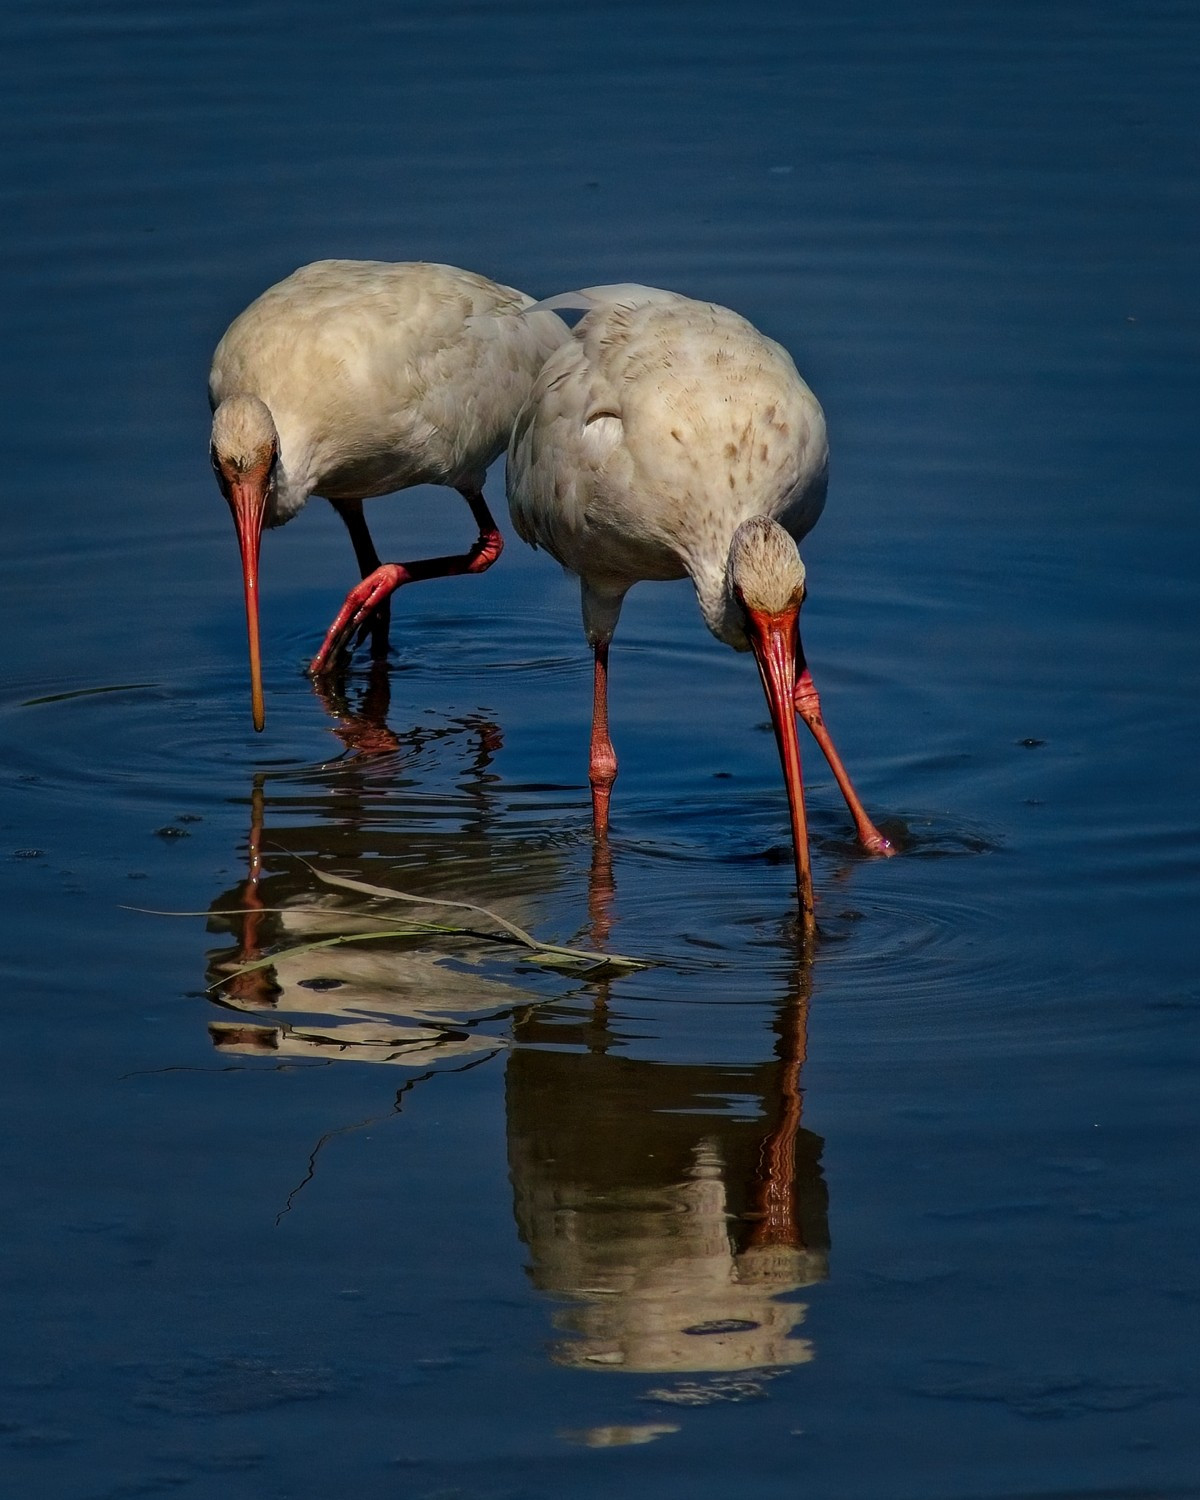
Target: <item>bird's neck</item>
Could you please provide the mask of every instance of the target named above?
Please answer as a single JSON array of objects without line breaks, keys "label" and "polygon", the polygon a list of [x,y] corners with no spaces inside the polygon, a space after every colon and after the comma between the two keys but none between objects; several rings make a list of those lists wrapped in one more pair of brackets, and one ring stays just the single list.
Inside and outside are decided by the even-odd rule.
[{"label": "bird's neck", "polygon": [[701,612],[707,626],[717,639],[739,651],[750,650],[750,644],[746,633],[743,613],[734,596],[728,578],[724,560],[697,566],[691,571]]},{"label": "bird's neck", "polygon": [[273,526],[280,526],[294,517],[305,504],[310,492],[307,486],[294,484],[281,465],[277,475],[269,524]]},{"label": "bird's neck", "polygon": [[281,449],[266,507],[264,525],[269,528],[279,527],[294,517],[304,505],[313,491],[313,484],[304,461],[304,455],[300,455],[300,465],[295,464],[296,455],[281,445]]}]

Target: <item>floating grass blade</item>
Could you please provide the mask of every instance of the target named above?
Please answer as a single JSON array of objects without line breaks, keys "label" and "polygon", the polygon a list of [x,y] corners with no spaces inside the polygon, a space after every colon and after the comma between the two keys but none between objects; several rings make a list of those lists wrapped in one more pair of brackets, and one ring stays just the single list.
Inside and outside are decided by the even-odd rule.
[{"label": "floating grass blade", "polygon": [[[402,925],[383,926],[372,931],[336,935],[279,949],[265,957],[237,965],[229,965],[221,979],[207,988],[216,990],[231,977],[269,967],[278,961],[322,949],[356,942],[419,938],[431,935],[471,937],[490,942],[519,945],[528,951],[529,961],[548,968],[571,972],[587,978],[633,971],[650,966],[647,960],[542,942],[512,921],[479,904],[409,893],[321,871],[307,861],[299,859],[325,885],[381,900],[471,912],[496,925],[501,932],[481,931],[475,926],[414,920]],[[183,912],[125,906],[127,910],[153,915],[176,916],[242,916],[246,910],[239,908]],[[328,908],[292,907],[256,908],[257,913],[295,914],[318,910],[323,917],[332,915]],[[347,908],[346,916],[382,923],[395,920],[376,913]]]},{"label": "floating grass blade", "polygon": [[[326,884],[384,900],[406,902],[419,905],[432,905],[469,911],[485,917],[509,934],[512,939],[529,949],[534,960],[555,967],[581,964],[605,970],[635,970],[649,966],[645,961],[621,955],[609,954],[541,942],[519,926],[486,907],[473,903],[412,894],[327,873],[308,865],[313,874]],[[469,934],[474,929],[457,929]]]}]

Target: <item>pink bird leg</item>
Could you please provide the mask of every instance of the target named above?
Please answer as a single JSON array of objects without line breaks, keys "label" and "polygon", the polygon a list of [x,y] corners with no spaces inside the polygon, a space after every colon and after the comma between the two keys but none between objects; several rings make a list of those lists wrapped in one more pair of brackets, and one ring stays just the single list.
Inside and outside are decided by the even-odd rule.
[{"label": "pink bird leg", "polygon": [[601,838],[607,835],[611,790],[617,775],[617,760],[608,727],[607,692],[609,641],[603,640],[594,645],[595,666],[592,732],[589,761],[589,777],[592,789],[593,823],[595,834]]},{"label": "pink bird leg", "polygon": [[796,712],[809,728],[826,758],[854,820],[859,840],[865,849],[874,854],[888,857],[896,853],[895,847],[873,824],[858,796],[824,723],[819,697],[807,666],[803,666],[795,685],[794,698]]}]

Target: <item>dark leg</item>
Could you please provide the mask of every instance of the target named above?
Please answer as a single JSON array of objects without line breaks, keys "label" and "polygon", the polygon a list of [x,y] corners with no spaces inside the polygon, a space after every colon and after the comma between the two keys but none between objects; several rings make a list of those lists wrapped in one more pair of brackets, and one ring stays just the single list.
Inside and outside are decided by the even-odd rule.
[{"label": "dark leg", "polygon": [[344,522],[351,540],[360,571],[360,575],[364,578],[380,566],[380,560],[367,527],[361,500],[335,500],[330,502],[336,512]]},{"label": "dark leg", "polygon": [[[344,522],[353,546],[361,577],[365,579],[381,566],[381,562],[368,529],[363,510],[362,502],[358,500],[342,501],[335,500],[330,502],[336,512]],[[385,660],[388,652],[390,623],[390,600],[386,600],[371,616],[372,660]]]},{"label": "dark leg", "polygon": [[380,564],[352,590],[329,629],[321,648],[310,667],[310,672],[316,674],[329,670],[338,652],[370,615],[389,599],[394,591],[405,584],[433,578],[481,573],[495,562],[503,549],[503,539],[480,491],[461,490],[479,527],[479,538],[468,553],[401,564]]},{"label": "dark leg", "polygon": [[617,775],[617,758],[609,735],[607,701],[607,686],[609,641],[603,640],[593,645],[595,658],[593,716],[590,750],[589,773],[592,791],[594,833],[599,837],[606,837],[608,829],[608,812],[611,789]]},{"label": "dark leg", "polygon": [[819,698],[802,653],[798,663],[799,671],[794,692],[795,711],[809,728],[828,762],[854,820],[859,840],[867,851],[888,857],[896,852],[893,846],[879,831],[870,820],[853,786],[824,723]]}]

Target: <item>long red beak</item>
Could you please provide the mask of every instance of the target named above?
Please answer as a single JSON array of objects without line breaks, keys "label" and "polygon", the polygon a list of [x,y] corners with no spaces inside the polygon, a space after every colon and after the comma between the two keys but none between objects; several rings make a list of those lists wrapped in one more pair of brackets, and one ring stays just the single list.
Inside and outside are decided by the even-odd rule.
[{"label": "long red beak", "polygon": [[794,608],[774,615],[747,609],[750,641],[765,692],[782,765],[791,816],[798,899],[806,936],[815,935],[816,924],[802,775],[793,699],[798,648],[798,609]]},{"label": "long red beak", "polygon": [[260,655],[258,597],[259,550],[266,496],[262,480],[240,475],[230,481],[228,498],[238,536],[242,564],[249,648],[253,723],[256,731],[263,731],[265,716]]}]

